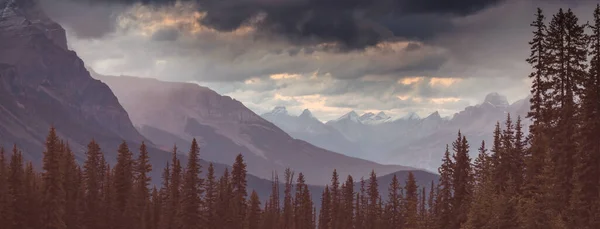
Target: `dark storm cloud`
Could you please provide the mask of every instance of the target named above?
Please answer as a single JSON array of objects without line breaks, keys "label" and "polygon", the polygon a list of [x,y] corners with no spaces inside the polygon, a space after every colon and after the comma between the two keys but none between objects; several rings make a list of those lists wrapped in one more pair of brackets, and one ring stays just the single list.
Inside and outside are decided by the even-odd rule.
[{"label": "dark storm cloud", "polygon": [[[222,31],[232,31],[245,24],[250,23],[258,17],[262,19],[252,25],[265,34],[281,36],[297,44],[310,44],[326,42],[335,42],[340,45],[340,49],[360,49],[377,44],[382,41],[398,39],[409,40],[428,40],[453,28],[452,18],[471,15],[498,3],[503,0],[463,0],[459,1],[437,0],[243,0],[184,0],[197,3],[198,10],[207,14],[200,20],[203,25]],[[111,3],[128,4],[139,3],[160,6],[168,6],[174,4],[177,0],[85,0],[95,4]]]},{"label": "dark storm cloud", "polygon": [[115,30],[117,17],[124,9],[124,7],[117,4],[97,3],[91,8],[89,4],[78,1],[70,0],[40,0],[39,2],[48,16],[62,24],[67,25],[79,38],[99,38]]}]

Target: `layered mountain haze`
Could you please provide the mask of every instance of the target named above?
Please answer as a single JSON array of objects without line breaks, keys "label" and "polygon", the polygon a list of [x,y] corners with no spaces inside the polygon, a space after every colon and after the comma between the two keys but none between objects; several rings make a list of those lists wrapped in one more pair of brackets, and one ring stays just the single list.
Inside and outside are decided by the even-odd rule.
[{"label": "layered mountain haze", "polygon": [[[330,174],[335,168],[342,177],[349,175],[357,177],[365,176],[373,169],[381,175],[413,168],[396,165],[383,165],[337,153],[316,147],[304,141],[295,139],[270,122],[257,115],[238,101],[227,96],[223,96],[205,87],[190,83],[165,82],[154,79],[123,76],[106,76],[94,73],[95,77],[108,84],[126,110],[128,111],[133,122],[144,135],[161,147],[171,147],[174,142],[186,143],[195,137],[200,142],[202,150],[202,158],[219,163],[230,163],[239,152],[244,156],[248,166],[248,172],[263,178],[271,178],[273,170],[281,174],[288,167],[298,172],[302,172],[311,184],[327,184],[330,179],[322,174]],[[335,137],[335,129],[325,126],[307,111],[297,118],[302,122],[284,121],[295,128],[300,126],[304,127],[303,131],[317,137],[321,133],[334,133],[326,136]],[[272,117],[285,117],[287,111],[281,107],[273,111]]]},{"label": "layered mountain haze", "polygon": [[279,127],[294,138],[306,141],[318,147],[332,151],[342,153],[346,155],[356,157],[362,155],[358,145],[348,139],[337,129],[323,123],[316,118],[312,116],[310,111],[306,108],[299,116],[295,116],[288,113],[286,107],[276,107],[270,112],[260,115],[265,119]]},{"label": "layered mountain haze", "polygon": [[[423,168],[434,171],[440,164],[440,159],[447,144],[455,139],[458,130],[468,137],[472,144],[480,144],[482,140],[491,141],[491,134],[496,122],[503,122],[509,112],[516,121],[517,115],[522,118],[524,130],[529,126],[529,122],[524,118],[529,110],[529,98],[516,101],[510,104],[505,96],[495,93],[491,93],[486,96],[481,104],[470,106],[448,118],[444,118],[436,111],[422,119],[416,112],[410,112],[399,118],[391,118],[382,111],[377,114],[370,112],[360,115],[356,112],[352,111],[335,120],[328,121],[324,124],[320,121],[313,118],[310,125],[299,116],[295,116],[288,114],[284,107],[277,107],[271,112],[263,114],[264,118],[274,123],[295,138],[306,141],[329,150],[384,163],[394,163]],[[316,133],[308,126],[318,126],[322,132]],[[476,155],[476,151],[472,151],[472,156]]]}]

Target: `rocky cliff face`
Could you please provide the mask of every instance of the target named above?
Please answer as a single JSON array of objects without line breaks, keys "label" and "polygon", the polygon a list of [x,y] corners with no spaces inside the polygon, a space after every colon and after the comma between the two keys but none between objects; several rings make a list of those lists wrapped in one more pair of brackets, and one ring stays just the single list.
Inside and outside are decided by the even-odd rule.
[{"label": "rocky cliff face", "polygon": [[[145,138],[137,132],[124,109],[106,84],[92,78],[75,52],[68,50],[65,32],[62,27],[47,17],[36,4],[36,0],[0,0],[0,145],[9,146],[15,143],[24,150],[29,160],[40,161],[46,134],[50,126],[54,125],[62,137],[78,152],[83,152],[85,146],[93,137],[105,147],[116,147],[123,140],[134,143],[141,143]],[[84,157],[80,153],[79,158]]]}]

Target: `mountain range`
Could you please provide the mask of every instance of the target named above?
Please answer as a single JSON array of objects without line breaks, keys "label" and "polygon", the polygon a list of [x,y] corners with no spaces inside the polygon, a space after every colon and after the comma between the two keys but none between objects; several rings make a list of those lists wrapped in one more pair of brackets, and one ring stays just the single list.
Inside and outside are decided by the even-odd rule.
[{"label": "mountain range", "polygon": [[[65,29],[46,16],[35,0],[0,0],[0,88],[0,146],[9,147],[14,144],[23,151],[25,160],[31,161],[37,166],[41,165],[46,135],[50,127],[55,127],[59,136],[71,146],[79,163],[85,160],[86,145],[93,139],[99,143],[108,162],[114,165],[118,145],[124,141],[135,154],[142,142],[146,143],[151,158],[153,183],[159,184],[162,170],[171,157],[172,146],[177,143],[179,157],[184,165],[187,160],[185,156],[192,138],[197,138],[201,143],[202,163],[205,169],[209,161],[214,162],[217,171],[222,171],[232,163],[234,156],[240,153],[244,155],[248,166],[249,188],[261,190],[274,171],[282,174],[283,169],[289,167],[297,172],[303,172],[312,185],[322,185],[329,182],[329,174],[336,168],[342,178],[350,174],[357,178],[367,176],[372,169],[382,176],[400,171],[416,170],[409,167],[397,165],[384,165],[336,153],[316,147],[304,141],[294,139],[276,126],[255,114],[238,101],[194,84],[163,82],[156,80],[131,77],[113,77],[105,76],[94,79],[83,61],[68,46]],[[263,197],[269,193],[260,193]]]},{"label": "mountain range", "polygon": [[[510,104],[505,96],[495,93],[491,93],[486,96],[481,104],[470,106],[448,118],[442,118],[438,112],[434,112],[423,119],[413,112],[399,118],[393,118],[382,112],[376,114],[371,112],[360,115],[353,110],[337,119],[324,123],[311,115],[309,110],[304,110],[300,116],[291,115],[287,112],[285,107],[276,107],[273,111],[263,114],[262,117],[277,125],[295,138],[301,139],[323,148],[353,156],[386,163],[395,163],[422,168],[435,171],[439,165],[446,145],[455,140],[458,129],[466,136],[473,146],[478,146],[482,140],[490,141],[492,137],[492,131],[496,123],[505,120],[508,112],[514,117],[519,116],[524,118],[529,110],[529,98],[523,99]],[[523,119],[524,130],[527,130],[529,120]],[[471,154],[475,157],[477,147],[472,147]]]}]

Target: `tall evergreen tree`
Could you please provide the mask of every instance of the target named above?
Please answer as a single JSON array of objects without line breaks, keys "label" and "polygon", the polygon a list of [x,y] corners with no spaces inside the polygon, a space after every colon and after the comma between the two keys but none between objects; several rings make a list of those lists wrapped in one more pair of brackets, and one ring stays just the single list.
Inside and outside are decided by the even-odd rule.
[{"label": "tall evergreen tree", "polygon": [[299,173],[297,180],[296,186],[295,203],[294,217],[295,225],[295,229],[312,229],[313,205],[311,199],[310,192],[307,185],[303,174]]},{"label": "tall evergreen tree", "polygon": [[136,205],[135,207],[137,211],[137,215],[135,224],[140,228],[144,229],[150,226],[146,224],[149,219],[149,214],[151,209],[150,200],[151,199],[149,186],[151,181],[149,174],[152,170],[152,167],[149,160],[148,152],[144,141],[142,143],[139,150],[140,151],[137,160],[135,164],[135,183]]},{"label": "tall evergreen tree", "polygon": [[492,181],[492,174],[491,158],[487,153],[484,140],[479,149],[479,154],[475,161],[473,168],[475,176],[475,183],[474,192],[468,214],[468,219],[465,223],[464,228],[471,229],[493,228],[490,222],[492,221],[492,213],[494,212],[493,205],[496,195]]},{"label": "tall evergreen tree", "polygon": [[43,190],[42,207],[42,217],[45,229],[66,229],[66,225],[64,220],[65,216],[65,204],[64,175],[61,166],[61,159],[62,149],[59,138],[54,127],[52,127],[46,140],[43,162],[43,183],[44,185]]},{"label": "tall evergreen tree", "polygon": [[167,207],[165,210],[166,214],[164,218],[165,225],[167,226],[166,229],[179,229],[181,226],[180,214],[181,208],[181,202],[182,170],[181,164],[177,156],[178,149],[175,145],[173,148],[171,163],[172,167],[170,182],[170,185],[168,189],[169,194],[169,198],[167,201]]},{"label": "tall evergreen tree", "polygon": [[294,172],[289,168],[287,168],[284,175],[285,177],[284,201],[283,206],[283,215],[281,229],[290,229],[294,228],[294,209],[292,192],[293,186],[293,182]]},{"label": "tall evergreen tree", "polygon": [[80,228],[82,225],[80,221],[80,213],[82,209],[79,209],[79,205],[78,202],[80,198],[79,195],[80,188],[79,187],[80,183],[79,176],[79,168],[75,161],[74,155],[70,148],[68,144],[63,145],[63,152],[61,152],[61,159],[62,173],[64,174],[63,185],[65,192],[65,210],[64,221],[68,229],[73,229]]},{"label": "tall evergreen tree", "polygon": [[365,221],[366,221],[366,228],[378,228],[380,227],[379,223],[381,214],[381,207],[379,202],[380,198],[377,179],[376,173],[372,170],[369,181],[367,193],[368,197],[368,202]]},{"label": "tall evergreen tree", "polygon": [[355,207],[354,198],[355,195],[354,190],[354,179],[349,174],[344,185],[344,189],[341,190],[342,198],[340,212],[341,210],[340,224],[340,228],[352,228],[354,220],[354,211]]},{"label": "tall evergreen tree", "polygon": [[594,212],[600,210],[600,206],[593,206],[599,203],[600,194],[600,181],[597,177],[600,172],[600,131],[600,121],[598,117],[600,114],[600,5],[597,5],[593,15],[594,20],[591,26],[592,33],[589,38],[591,59],[589,72],[588,76],[583,79],[581,94],[581,114],[580,143],[574,161],[576,165],[574,169],[573,186],[573,195],[571,198],[570,210],[571,214],[571,223],[574,227],[581,228],[596,228],[600,225],[594,225]]},{"label": "tall evergreen tree", "polygon": [[330,224],[331,222],[330,228],[333,229],[339,229],[340,223],[340,189],[339,174],[338,176],[337,170],[334,169],[332,176],[330,189],[331,197],[331,202],[330,215],[332,219],[331,218]]},{"label": "tall evergreen tree", "polygon": [[104,162],[101,161],[101,154],[100,146],[93,140],[88,144],[86,153],[87,157],[84,163],[83,171],[85,190],[84,202],[85,204],[83,224],[89,229],[100,229],[102,218],[98,212],[101,211],[102,199],[102,178],[104,175]]},{"label": "tall evergreen tree", "polygon": [[8,167],[6,160],[5,151],[3,147],[0,147],[0,225],[7,225],[10,229],[10,220],[9,215],[12,214],[10,207],[9,189],[8,176],[9,172]]},{"label": "tall evergreen tree", "polygon": [[261,229],[260,225],[261,221],[261,211],[260,206],[261,204],[257,193],[253,189],[250,199],[250,204],[248,210],[247,218],[248,224],[247,228],[250,229]]},{"label": "tall evergreen tree", "polygon": [[132,219],[135,209],[133,209],[134,203],[131,198],[133,194],[134,174],[134,163],[131,152],[124,141],[119,147],[118,151],[117,162],[114,169],[113,183],[114,193],[114,207],[115,215],[114,224],[118,229],[121,228],[123,229],[130,228],[135,224]]},{"label": "tall evergreen tree", "polygon": [[389,225],[397,225],[397,227],[404,225],[403,216],[403,208],[402,210],[404,200],[402,197],[402,189],[395,173],[388,189],[388,203],[387,210],[389,216],[387,220]]},{"label": "tall evergreen tree", "polygon": [[[24,180],[23,195],[25,198],[24,208],[27,213],[27,218],[25,222],[25,228],[39,228],[43,227],[43,222],[41,221],[40,212],[39,206],[41,205],[41,185],[38,173],[34,169],[33,163],[29,162],[26,166],[24,172]],[[78,220],[80,216],[79,212],[75,212],[76,219]]]},{"label": "tall evergreen tree", "polygon": [[467,214],[468,214],[473,191],[473,178],[471,164],[471,160],[469,156],[469,144],[465,136],[462,135],[459,131],[457,140],[453,144],[453,150],[455,151],[454,158],[455,162],[453,172],[453,201],[452,203],[455,220],[453,224],[453,228],[459,228],[467,219]]},{"label": "tall evergreen tree", "polygon": [[205,199],[204,216],[206,220],[206,228],[216,228],[218,222],[214,220],[217,216],[216,211],[216,206],[218,199],[218,186],[217,181],[215,175],[214,167],[212,163],[210,163],[208,168],[206,180],[204,190],[205,188]]},{"label": "tall evergreen tree", "polygon": [[235,227],[240,228],[244,226],[243,224],[245,217],[247,205],[246,200],[247,192],[247,188],[246,173],[247,175],[246,165],[241,154],[236,157],[234,164],[232,168],[232,180],[233,200],[232,206],[234,213],[233,217]]},{"label": "tall evergreen tree", "polygon": [[547,39],[549,55],[548,71],[552,105],[551,111],[552,119],[550,137],[552,144],[550,148],[552,157],[550,162],[554,164],[553,181],[555,182],[551,200],[551,209],[557,210],[553,217],[557,220],[562,221],[565,215],[560,205],[569,201],[571,194],[574,162],[572,151],[577,148],[578,110],[577,97],[580,97],[580,87],[586,74],[587,40],[583,25],[579,24],[578,19],[570,9],[565,13],[561,8],[558,13],[554,15],[548,27]]},{"label": "tall evergreen tree", "polygon": [[330,227],[331,215],[330,217],[331,201],[331,195],[329,190],[329,186],[327,185],[324,190],[322,195],[321,202],[321,207],[319,215],[319,224],[318,228],[321,229],[331,229]]},{"label": "tall evergreen tree", "polygon": [[150,204],[151,202],[151,211],[149,223],[147,228],[150,229],[160,229],[162,224],[161,219],[163,215],[161,209],[162,211],[163,203],[163,198],[162,198],[160,193],[155,186],[152,190]]},{"label": "tall evergreen tree", "polygon": [[224,229],[229,228],[233,228],[233,212],[231,209],[231,200],[233,197],[231,181],[230,174],[227,168],[219,181],[218,203],[217,204],[216,210],[218,218],[217,220],[218,224],[216,228],[222,228]]},{"label": "tall evergreen tree", "polygon": [[436,224],[437,220],[436,210],[437,206],[435,204],[436,194],[436,190],[433,179],[431,182],[429,195],[428,198],[428,205],[427,203],[428,209],[428,219],[427,224],[425,228],[428,229],[432,229],[436,228]]},{"label": "tall evergreen tree", "polygon": [[167,222],[171,212],[169,212],[170,206],[170,190],[169,190],[171,183],[170,181],[171,177],[171,169],[170,164],[168,161],[162,173],[162,186],[159,193],[161,205],[160,208],[160,221],[158,225],[157,225],[159,229],[165,229],[169,228],[168,222]]},{"label": "tall evergreen tree", "polygon": [[101,209],[102,219],[101,224],[103,226],[99,228],[115,228],[116,210],[116,198],[115,200],[116,195],[116,191],[115,187],[113,183],[114,182],[113,175],[113,171],[110,166],[105,162],[103,162],[105,166],[104,167],[104,175],[102,178],[103,181],[101,197],[102,196],[102,205]]},{"label": "tall evergreen tree", "polygon": [[188,156],[188,163],[185,172],[181,192],[181,229],[203,228],[204,222],[200,211],[202,206],[202,198],[201,200],[203,180],[204,179],[200,178],[201,168],[199,156],[199,146],[196,140],[194,138]]},{"label": "tall evergreen tree", "polygon": [[404,208],[404,228],[409,229],[414,229],[418,228],[419,224],[418,211],[418,187],[413,173],[409,172],[406,182],[404,190],[405,190],[405,198],[403,206]]},{"label": "tall evergreen tree", "polygon": [[[27,218],[26,206],[25,202],[24,189],[25,185],[24,177],[23,160],[22,155],[15,145],[13,149],[9,165],[8,178],[8,194],[9,198],[7,219],[10,221],[8,225],[11,229],[25,228]],[[44,217],[44,222],[52,222],[50,221],[46,221]],[[63,218],[58,218],[61,220]]]},{"label": "tall evergreen tree", "polygon": [[438,228],[446,228],[451,224],[454,217],[452,210],[453,192],[453,183],[454,163],[451,158],[448,146],[446,146],[446,150],[444,156],[442,160],[442,164],[438,170],[440,174],[439,183],[438,182],[439,187],[438,194],[436,199],[437,215],[437,222]]}]

